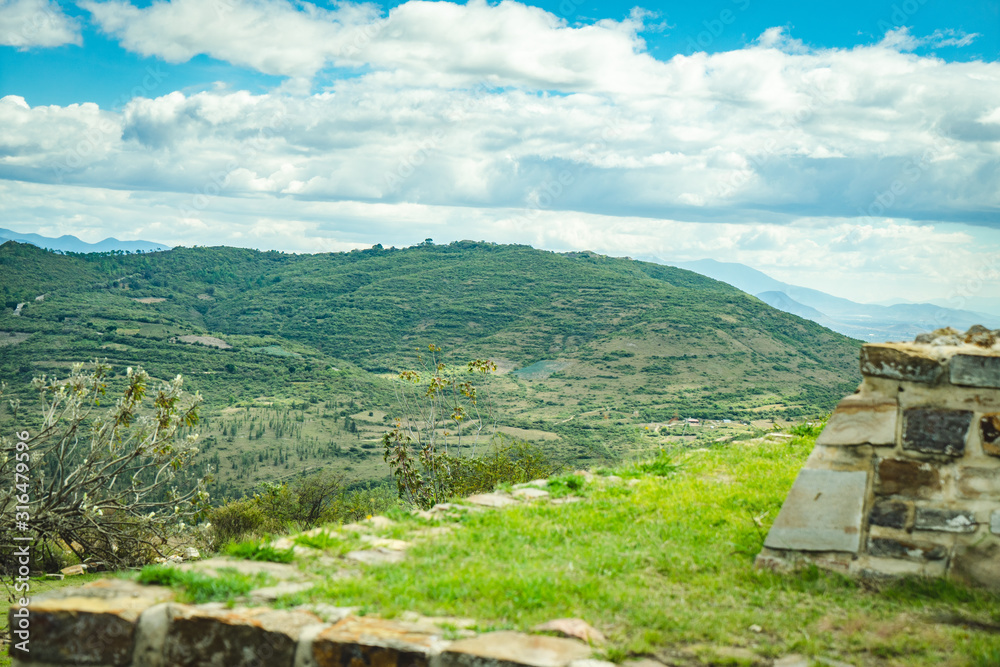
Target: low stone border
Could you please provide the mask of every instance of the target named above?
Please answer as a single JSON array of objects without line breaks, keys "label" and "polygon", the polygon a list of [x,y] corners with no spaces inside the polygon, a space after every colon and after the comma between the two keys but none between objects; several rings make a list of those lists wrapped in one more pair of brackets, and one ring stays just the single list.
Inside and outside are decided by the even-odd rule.
[{"label": "low stone border", "polygon": [[[28,653],[11,647],[14,667],[46,667],[84,665],[95,667],[264,666],[285,667],[593,667],[591,663],[572,665],[591,656],[590,646],[575,640],[510,632],[493,632],[455,641],[444,640],[442,629],[426,624],[347,615],[330,624],[309,610],[276,610],[266,607],[229,607],[220,603],[188,605],[175,602],[173,592],[163,587],[143,586],[127,580],[104,579],[71,589],[64,589],[34,599],[28,607],[30,618],[30,640]],[[20,607],[11,608],[11,621]]]}]

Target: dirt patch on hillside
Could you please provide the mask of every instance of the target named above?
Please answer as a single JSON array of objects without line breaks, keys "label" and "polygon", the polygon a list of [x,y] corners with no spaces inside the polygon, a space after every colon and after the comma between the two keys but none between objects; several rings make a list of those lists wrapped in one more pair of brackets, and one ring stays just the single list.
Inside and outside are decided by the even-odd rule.
[{"label": "dirt patch on hillside", "polygon": [[497,365],[496,375],[504,375],[512,371],[517,368],[517,364],[513,361],[501,358],[491,360]]},{"label": "dirt patch on hillside", "polygon": [[186,335],[177,338],[177,340],[185,343],[200,344],[221,349],[231,349],[232,346],[220,338],[212,336]]},{"label": "dirt patch on hillside", "polygon": [[533,429],[526,429],[514,427],[499,427],[498,430],[499,431],[512,436],[518,439],[533,441],[542,440],[561,440],[560,436],[554,433]]},{"label": "dirt patch on hillside", "polygon": [[147,304],[161,303],[167,300],[166,298],[156,297],[144,297],[142,298],[132,298],[132,300],[140,303]]},{"label": "dirt patch on hillside", "polygon": [[0,347],[11,346],[24,342],[30,335],[30,333],[14,332],[0,332]]},{"label": "dirt patch on hillside", "polygon": [[201,300],[205,300],[209,301],[214,300],[214,297],[206,293],[202,293],[197,295],[197,298]]}]

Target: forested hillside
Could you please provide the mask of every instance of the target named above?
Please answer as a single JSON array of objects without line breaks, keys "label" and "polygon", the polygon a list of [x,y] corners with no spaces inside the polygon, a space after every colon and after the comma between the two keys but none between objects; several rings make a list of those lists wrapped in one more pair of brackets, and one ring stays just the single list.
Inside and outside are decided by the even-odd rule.
[{"label": "forested hillside", "polygon": [[[447,359],[493,358],[501,369],[491,387],[508,434],[540,442],[557,456],[576,462],[597,460],[656,445],[671,436],[671,419],[694,418],[734,422],[824,413],[857,383],[857,342],[774,308],[727,285],[678,268],[581,252],[560,254],[525,247],[471,242],[300,256],[232,248],[181,248],[149,254],[59,255],[9,241],[0,248],[0,367],[9,394],[21,399],[21,416],[30,412],[29,378],[40,373],[64,373],[71,362],[106,358],[117,371],[140,364],[158,378],[183,373],[188,387],[205,395],[202,464],[218,467],[222,491],[236,491],[268,478],[324,467],[341,467],[360,479],[384,476],[379,437],[397,411],[391,386],[396,372],[414,365],[417,351],[432,343],[442,346]],[[17,419],[8,407],[4,423]]]}]

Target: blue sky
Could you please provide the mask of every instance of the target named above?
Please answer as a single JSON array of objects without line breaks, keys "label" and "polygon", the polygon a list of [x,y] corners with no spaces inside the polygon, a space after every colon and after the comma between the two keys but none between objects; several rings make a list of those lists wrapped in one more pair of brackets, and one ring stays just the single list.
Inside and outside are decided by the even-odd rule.
[{"label": "blue sky", "polygon": [[[807,3],[786,1],[744,0],[707,0],[700,2],[604,2],[596,3],[585,0],[552,0],[526,3],[541,8],[573,25],[590,24],[603,19],[623,20],[638,6],[653,14],[642,36],[652,56],[666,61],[678,53],[688,55],[696,51],[717,52],[744,48],[770,27],[785,26],[793,37],[812,47],[843,48],[879,42],[887,30],[907,26],[914,35],[930,35],[937,31],[953,31],[958,34],[978,34],[969,47],[923,45],[913,51],[947,60],[997,60],[1000,55],[1000,2],[945,2],[941,0],[912,0],[908,3],[891,0]],[[109,109],[125,103],[134,95],[129,82],[145,77],[147,67],[157,68],[165,74],[168,90],[196,91],[209,89],[220,80],[233,87],[261,93],[279,84],[281,79],[201,55],[182,63],[165,63],[154,57],[141,57],[120,47],[118,42],[87,21],[88,13],[69,1],[58,2],[64,13],[81,21],[82,46],[67,45],[56,48],[22,50],[0,47],[0,95],[13,94],[23,96],[30,105],[69,104],[90,101]],[[384,14],[403,2],[373,3]],[[132,1],[135,7],[149,7],[153,0]],[[332,7],[335,3],[317,2],[319,6]],[[356,74],[348,69],[339,76]]]},{"label": "blue sky", "polygon": [[0,226],[55,236],[69,232],[92,242],[110,235],[176,244],[225,244],[308,252],[472,238],[669,260],[713,259],[744,262],[784,280],[863,301],[1000,296],[1000,2],[895,1],[819,3],[737,0],[640,4],[575,0],[516,2],[309,3],[286,0],[78,0],[0,0]]}]

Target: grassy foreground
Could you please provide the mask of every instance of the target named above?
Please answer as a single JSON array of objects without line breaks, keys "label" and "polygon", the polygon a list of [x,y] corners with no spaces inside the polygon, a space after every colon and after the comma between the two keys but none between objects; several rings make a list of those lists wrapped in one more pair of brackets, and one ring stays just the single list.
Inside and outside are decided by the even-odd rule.
[{"label": "grassy foreground", "polygon": [[[308,592],[278,599],[278,607],[293,607],[310,602],[359,607],[361,612],[391,617],[406,612],[476,619],[478,630],[529,628],[555,618],[580,617],[606,634],[609,643],[597,651],[614,662],[649,656],[669,665],[769,665],[772,660],[795,652],[827,665],[1000,666],[1000,595],[939,581],[904,581],[873,588],[816,569],[789,576],[754,570],[754,558],[797,473],[814,444],[815,436],[737,442],[605,471],[623,479],[598,476],[588,483],[573,474],[550,480],[552,496],[576,495],[580,501],[560,505],[543,501],[428,521],[398,510],[390,514],[396,523],[376,531],[382,536],[415,542],[402,563],[362,567],[357,578],[335,578],[328,557],[365,547],[357,532],[331,526],[328,533],[295,541],[325,551],[325,558],[296,557],[299,566],[321,582]],[[171,570],[177,581],[161,581],[193,600],[231,600],[258,584],[233,575],[207,583]],[[233,546],[230,556],[272,560],[259,545],[246,554]],[[426,530],[438,524],[453,528],[429,538]],[[57,586],[86,581],[77,578],[51,584]],[[161,567],[144,570],[154,580]]]},{"label": "grassy foreground", "polygon": [[[689,454],[678,472],[658,477],[669,466],[629,466],[613,471],[627,480],[621,483],[590,483],[577,493],[584,501],[561,505],[540,503],[465,515],[451,533],[414,546],[403,563],[369,568],[357,579],[330,579],[309,593],[282,600],[287,607],[309,601],[361,607],[362,611],[389,616],[408,610],[430,615],[478,618],[480,629],[526,629],[553,618],[580,617],[609,635],[606,657],[615,661],[647,655],[669,664],[749,664],[793,653],[863,665],[1000,665],[1000,596],[940,582],[904,581],[872,590],[839,576],[813,570],[790,576],[754,570],[753,560],[796,475],[814,443],[814,436],[791,440],[736,443]],[[393,536],[404,537],[419,521],[408,516],[390,530]],[[715,650],[742,646],[746,651],[722,655]]]}]

